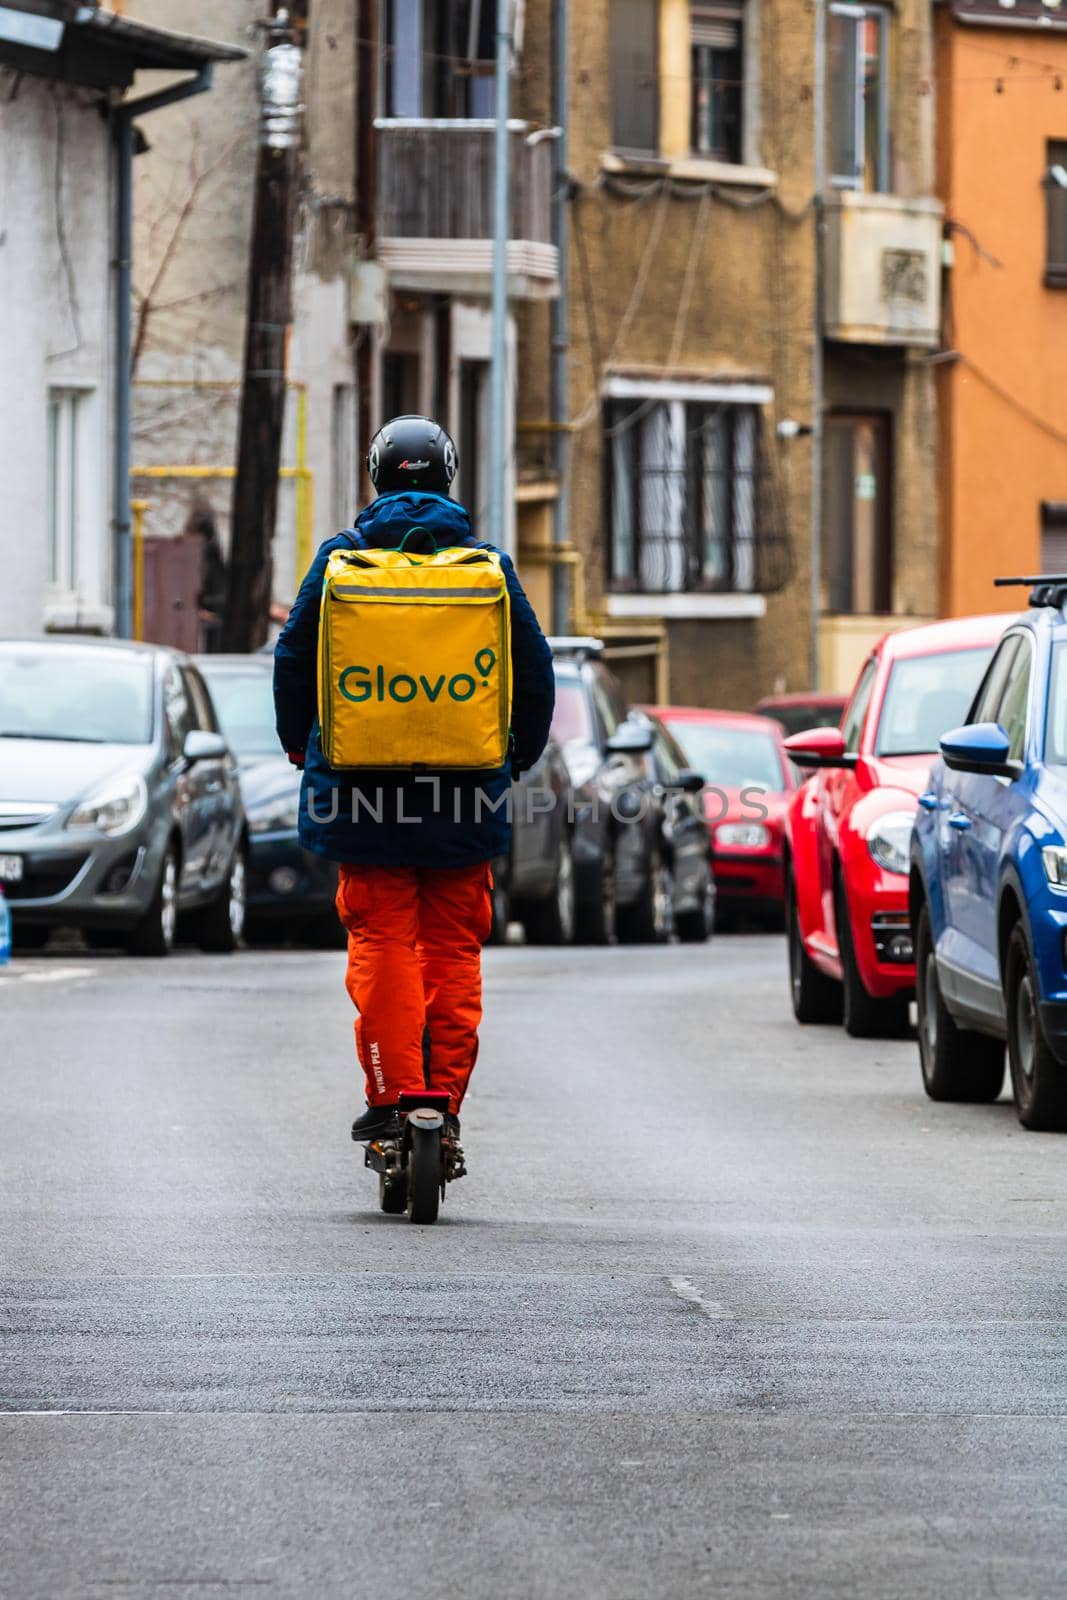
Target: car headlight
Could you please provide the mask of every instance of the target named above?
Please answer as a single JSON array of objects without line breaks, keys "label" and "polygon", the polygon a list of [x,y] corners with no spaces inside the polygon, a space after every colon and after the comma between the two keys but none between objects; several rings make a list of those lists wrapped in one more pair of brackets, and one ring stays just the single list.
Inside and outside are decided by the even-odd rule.
[{"label": "car headlight", "polygon": [[298,825],[298,796],[287,791],[256,804],[248,812],[248,822],[250,833],[255,834],[295,831]]},{"label": "car headlight", "polygon": [[715,830],[715,841],[717,845],[753,849],[763,849],[771,843],[771,834],[769,829],[761,823],[726,823],[718,826]]},{"label": "car headlight", "polygon": [[1055,889],[1067,891],[1067,847],[1061,844],[1042,847],[1042,861],[1048,883]]},{"label": "car headlight", "polygon": [[909,869],[910,841],[914,823],[914,813],[899,811],[886,814],[874,821],[868,830],[866,838],[869,851],[875,862],[887,871],[907,876]]},{"label": "car headlight", "polygon": [[111,838],[131,831],[142,820],[147,810],[148,800],[146,785],[140,777],[134,776],[102,789],[77,805],[65,824],[68,830],[99,832]]}]

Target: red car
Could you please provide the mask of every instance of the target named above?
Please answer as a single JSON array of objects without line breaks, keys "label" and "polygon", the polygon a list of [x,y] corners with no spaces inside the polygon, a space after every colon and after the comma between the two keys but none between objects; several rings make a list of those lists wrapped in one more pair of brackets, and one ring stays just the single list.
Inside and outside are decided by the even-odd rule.
[{"label": "red car", "polygon": [[847,700],[844,694],[826,691],[802,691],[770,696],[761,699],[753,709],[755,714],[775,718],[781,725],[786,736],[815,727],[839,725]]},{"label": "red car", "polygon": [[655,711],[681,746],[690,765],[704,775],[707,785],[703,799],[711,838],[711,852],[716,888],[716,919],[719,926],[728,926],[743,909],[777,920],[781,918],[784,893],[782,842],[785,815],[796,786],[796,776],[787,757],[780,724],[768,718],[746,713],[667,706]]},{"label": "red car", "polygon": [[786,902],[791,995],[795,1017],[802,1023],[842,1021],[853,1037],[894,1037],[906,1031],[915,975],[908,907],[910,839],[916,808],[943,733],[963,721],[994,647],[1011,618],[1001,615],[952,620],[888,634],[878,643],[861,670],[839,728],[818,728],[791,736],[784,744],[797,766],[818,769],[793,795],[785,827]]}]

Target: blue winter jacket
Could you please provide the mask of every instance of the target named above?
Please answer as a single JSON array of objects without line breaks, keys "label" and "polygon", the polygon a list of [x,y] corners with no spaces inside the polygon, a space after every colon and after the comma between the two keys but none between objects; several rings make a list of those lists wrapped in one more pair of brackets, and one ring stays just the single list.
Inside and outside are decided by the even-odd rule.
[{"label": "blue winter jacket", "polygon": [[322,754],[317,713],[317,660],[320,602],[326,564],[333,551],[355,548],[394,548],[415,525],[429,531],[438,546],[493,547],[475,540],[467,509],[444,495],[403,492],[381,497],[359,515],[354,527],[324,542],[309,569],[275,649],[274,688],[277,730],[284,750],[306,755],[299,814],[300,843],[318,855],[349,864],[426,867],[459,867],[488,861],[508,850],[511,828],[507,802],[514,764],[519,771],[532,767],[546,745],[554,703],[554,677],[550,650],[509,558],[502,556],[511,605],[513,690],[511,760],[498,770],[460,774],[333,771]]}]

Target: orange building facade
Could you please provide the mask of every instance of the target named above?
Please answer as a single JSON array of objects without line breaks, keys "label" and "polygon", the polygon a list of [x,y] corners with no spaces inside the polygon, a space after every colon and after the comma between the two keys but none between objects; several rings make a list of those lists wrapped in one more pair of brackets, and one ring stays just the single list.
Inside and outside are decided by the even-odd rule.
[{"label": "orange building facade", "polygon": [[1062,570],[1067,560],[1067,18],[1038,0],[1020,0],[1009,10],[992,0],[952,0],[936,8],[938,190],[944,202],[946,239],[943,303],[943,352],[938,356],[941,556],[939,609],[948,616],[1003,608],[1005,599],[992,588],[994,576]]}]

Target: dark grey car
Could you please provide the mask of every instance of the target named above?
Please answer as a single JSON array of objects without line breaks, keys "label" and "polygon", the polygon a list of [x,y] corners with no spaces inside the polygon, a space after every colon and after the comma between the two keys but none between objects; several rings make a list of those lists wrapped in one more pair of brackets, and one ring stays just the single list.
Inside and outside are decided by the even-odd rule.
[{"label": "dark grey car", "polygon": [[159,956],[170,952],[181,928],[205,950],[226,952],[236,947],[243,929],[246,873],[246,834],[235,761],[219,730],[210,696],[192,661],[172,649],[89,638],[0,640],[0,878],[11,909],[16,944],[43,945],[53,927],[79,927],[94,946],[123,943],[131,953]]}]

